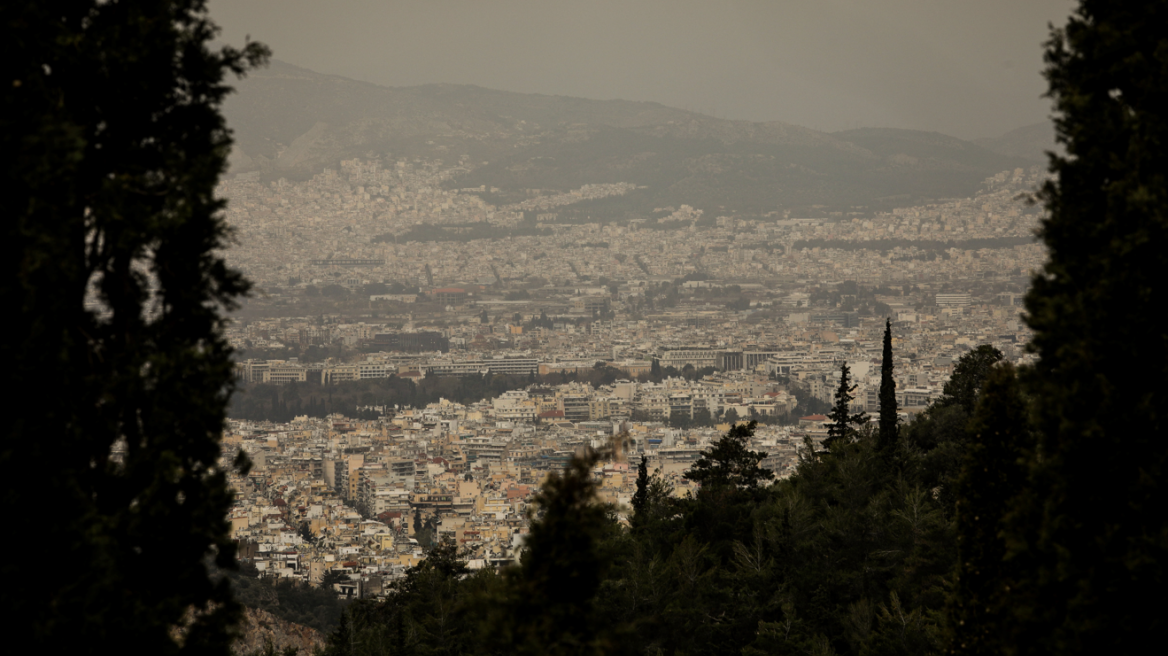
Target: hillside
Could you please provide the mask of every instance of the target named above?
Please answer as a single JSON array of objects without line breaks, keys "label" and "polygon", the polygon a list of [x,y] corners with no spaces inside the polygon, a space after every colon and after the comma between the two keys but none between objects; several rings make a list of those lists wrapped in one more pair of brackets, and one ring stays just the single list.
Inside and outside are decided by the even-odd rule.
[{"label": "hillside", "polygon": [[468,85],[385,87],[314,72],[278,61],[241,81],[224,109],[237,140],[231,172],[260,171],[264,177],[305,178],[350,157],[421,157],[454,165],[465,155],[468,170],[449,182],[452,187],[498,186],[497,201],[521,199],[525,188],[567,190],[594,183],[629,182],[645,187],[624,196],[575,204],[559,210],[566,221],[589,216],[616,219],[648,215],[654,207],[688,204],[713,214],[757,215],[775,211],[868,210],[974,193],[983,179],[1005,169],[1031,165],[1031,161],[990,151],[975,144],[942,135],[901,130],[859,130],[830,134],[778,122],[759,123],[719,119],[648,102],[608,101],[496,91]]},{"label": "hillside", "polygon": [[234,654],[250,654],[265,653],[270,645],[274,653],[279,654],[288,648],[295,648],[297,653],[307,655],[325,647],[326,637],[320,631],[282,619],[264,610],[246,607],[241,634],[232,648]]},{"label": "hillside", "polygon": [[1047,160],[1045,151],[1057,150],[1053,123],[1048,120],[1038,123],[1015,129],[999,137],[974,140],[976,144],[988,150],[1002,155],[1025,158],[1035,162],[1045,164]]}]

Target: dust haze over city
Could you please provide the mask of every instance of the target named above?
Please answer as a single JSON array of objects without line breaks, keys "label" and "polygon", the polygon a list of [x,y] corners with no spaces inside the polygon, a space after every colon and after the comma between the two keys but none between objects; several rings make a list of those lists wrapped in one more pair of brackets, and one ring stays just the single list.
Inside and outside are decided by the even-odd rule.
[{"label": "dust haze over city", "polygon": [[36,540],[9,539],[23,557],[4,558],[0,614],[41,652],[353,656],[404,654],[934,655],[1126,653],[1163,635],[1165,590],[1168,340],[1153,308],[1163,306],[1168,259],[1168,0],[638,2],[190,0],[44,0],[0,4],[6,76],[0,87],[0,215],[5,217],[0,295],[17,333],[0,344],[9,412],[0,460],[6,506],[14,518],[37,508]]},{"label": "dust haze over city", "polygon": [[[1066,20],[1068,2],[385,3],[217,2],[210,7],[227,43],[250,37],[273,47],[273,61],[239,81],[224,110],[236,142],[220,190],[236,240],[226,257],[258,286],[228,327],[242,387],[231,403],[231,440],[244,446],[270,480],[312,480],[295,489],[246,487],[232,515],[237,537],[254,543],[250,557],[268,574],[316,581],[346,560],[344,592],[384,598],[392,580],[444,538],[453,538],[473,569],[509,563],[521,552],[525,510],[544,475],[565,466],[571,454],[620,442],[617,454],[595,467],[604,474],[598,498],[627,508],[636,492],[637,465],[643,458],[680,497],[698,488],[685,472],[737,421],[756,420],[748,444],[765,456],[760,465],[781,479],[793,473],[805,444],[822,449],[842,369],[850,371],[854,411],[880,412],[882,337],[888,320],[896,341],[896,404],[905,423],[939,399],[960,357],[987,347],[1016,364],[1029,361],[1020,301],[1047,254],[1034,235],[1043,209],[1027,200],[1047,177],[1045,153],[1055,145],[1041,68],[1048,23]],[[258,520],[276,497],[303,510],[308,551],[289,558],[267,555],[275,534]],[[359,517],[376,540],[340,539]]]},{"label": "dust haze over city", "polygon": [[[641,456],[682,495],[696,484],[682,475],[737,420],[758,420],[750,444],[767,455],[761,465],[783,478],[793,471],[805,438],[821,445],[844,362],[851,368],[855,409],[878,413],[884,322],[896,334],[896,401],[906,422],[939,397],[959,358],[987,344],[1015,363],[1027,361],[1020,300],[1047,253],[1034,237],[1042,209],[1026,200],[1046,178],[1045,151],[1055,147],[1041,68],[1048,23],[1065,20],[1068,2],[541,3],[220,2],[211,4],[225,43],[254,38],[272,46],[274,61],[241,80],[224,108],[236,142],[221,189],[237,242],[226,256],[259,287],[228,328],[243,386],[232,402],[233,433],[273,477],[307,463],[337,496],[322,502],[314,487],[295,493],[316,537],[359,514],[379,526],[393,550],[357,549],[374,563],[352,579],[387,581],[445,535],[457,539],[475,567],[511,562],[524,507],[543,475],[584,447],[602,447],[622,434],[625,453],[604,465],[603,500],[629,505]],[[264,545],[269,533],[249,522],[274,492],[242,494],[236,508],[240,535]],[[318,580],[331,561],[287,562],[258,559],[284,575]]]},{"label": "dust haze over city", "polygon": [[[1033,237],[1042,209],[1025,201],[1046,177],[1044,151],[1055,148],[1040,60],[1048,26],[1066,18],[1068,2],[547,3],[215,2],[210,7],[225,43],[257,38],[273,48],[274,60],[238,83],[224,110],[236,141],[220,191],[238,242],[227,255],[258,287],[230,331],[244,379],[256,384],[296,381],[325,385],[288,406],[274,388],[271,396],[240,394],[232,408],[239,418],[285,420],[305,414],[390,412],[396,396],[364,404],[327,387],[370,378],[407,378],[437,402],[441,376],[485,372],[526,376],[606,376],[635,381],[623,388],[569,385],[542,402],[523,389],[457,400],[459,414],[485,402],[483,422],[524,419],[506,431],[525,431],[546,411],[566,425],[604,423],[651,416],[666,433],[696,420],[706,431],[651,438],[699,449],[725,415],[798,418],[831,401],[839,361],[853,361],[866,373],[886,317],[893,317],[912,363],[899,370],[917,408],[938,395],[956,357],[984,342],[1017,359],[1027,338],[1017,304],[1046,251]],[[875,408],[866,395],[874,369],[859,377],[859,405]],[[634,382],[650,370],[667,372],[646,388]]]}]

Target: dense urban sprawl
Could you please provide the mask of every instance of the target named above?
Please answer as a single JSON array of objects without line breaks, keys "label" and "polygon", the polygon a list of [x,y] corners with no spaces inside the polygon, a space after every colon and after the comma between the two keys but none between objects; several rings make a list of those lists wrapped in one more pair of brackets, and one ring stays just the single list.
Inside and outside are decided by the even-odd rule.
[{"label": "dense urban sprawl", "polygon": [[[736,420],[760,419],[751,447],[769,454],[763,465],[783,477],[792,471],[803,445],[826,438],[826,416],[798,413],[800,394],[830,406],[844,362],[857,385],[855,408],[877,413],[881,338],[886,316],[894,322],[898,404],[907,422],[938,396],[958,357],[981,344],[991,344],[1013,361],[1025,360],[1029,335],[1019,316],[1021,294],[1045,253],[1031,238],[1039,217],[1021,197],[1041,183],[1038,169],[1007,171],[987,180],[979,196],[870,216],[793,218],[784,213],[748,219],[718,216],[685,205],[621,224],[557,224],[556,206],[630,192],[633,184],[592,185],[566,192],[535,190],[525,202],[496,208],[479,197],[487,189],[443,189],[457,171],[438,162],[400,161],[391,166],[352,160],[307,182],[261,182],[241,176],[220,186],[239,243],[227,255],[264,290],[228,329],[228,337],[241,355],[236,369],[242,385],[339,384],[397,377],[418,384],[432,377],[501,375],[527,377],[530,383],[491,398],[411,407],[375,401],[367,408],[377,419],[305,415],[287,423],[235,420],[224,442],[226,456],[242,448],[255,464],[248,475],[236,477],[237,502],[230,521],[244,557],[267,575],[320,582],[329,571],[345,574],[340,593],[377,597],[437,540],[454,540],[475,568],[513,561],[523,545],[528,502],[547,473],[584,448],[611,448],[613,457],[595,468],[604,500],[627,509],[642,456],[684,496],[690,488],[682,473]],[[583,374],[597,369],[612,373],[607,384],[548,380],[551,374]],[[448,231],[429,241],[410,241],[422,225]]]}]

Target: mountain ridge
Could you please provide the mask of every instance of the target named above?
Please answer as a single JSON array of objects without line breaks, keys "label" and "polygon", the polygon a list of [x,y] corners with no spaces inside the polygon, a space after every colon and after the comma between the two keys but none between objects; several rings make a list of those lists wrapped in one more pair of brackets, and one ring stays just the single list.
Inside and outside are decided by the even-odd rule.
[{"label": "mountain ridge", "polygon": [[304,179],[347,158],[366,157],[441,159],[449,165],[462,161],[466,170],[449,182],[450,187],[497,187],[500,199],[521,198],[528,188],[566,190],[594,183],[629,182],[644,188],[625,196],[560,208],[565,219],[595,217],[612,221],[646,215],[654,207],[687,204],[712,213],[750,215],[831,210],[864,213],[903,203],[972,195],[987,176],[1035,162],[938,133],[880,128],[827,133],[779,121],[757,122],[720,119],[647,101],[601,100],[500,91],[472,85],[436,84],[388,88],[275,61],[242,80],[223,108],[237,140],[230,162],[232,173],[258,171],[262,177]]},{"label": "mountain ridge", "polygon": [[999,137],[975,139],[974,143],[994,152],[1005,155],[1025,158],[1036,162],[1045,164],[1047,160],[1046,151],[1061,152],[1061,148],[1056,145],[1054,126],[1050,120],[1040,122],[1020,127],[1005,133]]}]

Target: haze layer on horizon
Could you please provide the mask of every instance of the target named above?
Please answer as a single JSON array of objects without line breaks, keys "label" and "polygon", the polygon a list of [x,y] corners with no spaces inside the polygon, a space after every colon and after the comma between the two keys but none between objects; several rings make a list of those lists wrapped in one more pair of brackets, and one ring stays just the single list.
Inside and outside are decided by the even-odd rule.
[{"label": "haze layer on horizon", "polygon": [[212,18],[223,28],[223,40],[239,45],[247,35],[272,47],[275,57],[313,70],[391,86],[443,83],[470,84],[501,90],[592,98],[651,101],[731,119],[786,122],[826,131],[866,127],[890,127],[936,131],[964,138],[991,137],[1044,119],[1051,113],[1041,72],[1043,43],[1049,36],[1048,24],[1063,25],[1072,5],[1069,0],[798,0],[693,2],[689,0],[563,2],[528,0],[459,1],[455,0],[209,0]]}]

